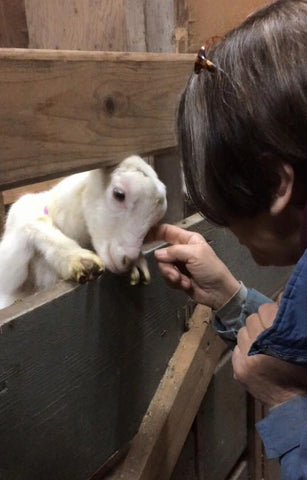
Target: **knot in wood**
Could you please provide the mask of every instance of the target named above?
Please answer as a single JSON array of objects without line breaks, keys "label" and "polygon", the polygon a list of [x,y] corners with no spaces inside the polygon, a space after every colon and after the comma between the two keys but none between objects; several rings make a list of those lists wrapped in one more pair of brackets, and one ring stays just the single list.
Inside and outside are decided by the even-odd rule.
[{"label": "knot in wood", "polygon": [[111,116],[114,115],[116,108],[116,104],[113,97],[111,96],[107,96],[104,101],[104,109],[107,114]]}]

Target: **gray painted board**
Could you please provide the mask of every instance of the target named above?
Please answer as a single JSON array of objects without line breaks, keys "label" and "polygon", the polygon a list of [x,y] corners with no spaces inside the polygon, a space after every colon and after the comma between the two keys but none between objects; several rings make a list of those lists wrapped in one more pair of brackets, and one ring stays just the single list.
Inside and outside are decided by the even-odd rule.
[{"label": "gray painted board", "polygon": [[0,338],[0,480],[47,480],[51,479],[74,480],[89,478],[95,471],[114,451],[131,438],[137,429],[184,328],[184,319],[180,317],[180,309],[185,303],[184,295],[174,292],[170,293],[160,278],[157,272],[153,272],[153,280],[150,286],[130,287],[126,279],[107,274],[97,282],[79,287],[32,311],[16,317],[2,326]]}]

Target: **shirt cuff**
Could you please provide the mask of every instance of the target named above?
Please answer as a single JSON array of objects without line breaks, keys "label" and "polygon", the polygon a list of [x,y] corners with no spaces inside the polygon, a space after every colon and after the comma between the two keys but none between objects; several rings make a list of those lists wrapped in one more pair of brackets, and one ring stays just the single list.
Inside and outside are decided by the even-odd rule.
[{"label": "shirt cuff", "polygon": [[218,318],[221,324],[228,330],[234,328],[238,318],[240,315],[242,310],[242,306],[246,300],[248,291],[244,284],[240,281],[240,286],[238,290],[220,309],[213,312]]},{"label": "shirt cuff", "polygon": [[307,427],[307,396],[297,396],[287,402],[281,404],[272,409],[267,416],[256,425],[258,432],[264,444],[265,450],[268,459],[276,458],[280,457],[291,450],[300,445],[301,439]]}]

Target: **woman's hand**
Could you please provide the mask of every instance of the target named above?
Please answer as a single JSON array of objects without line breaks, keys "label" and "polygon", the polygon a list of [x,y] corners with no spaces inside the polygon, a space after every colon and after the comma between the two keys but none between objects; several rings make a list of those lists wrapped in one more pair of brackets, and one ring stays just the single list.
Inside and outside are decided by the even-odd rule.
[{"label": "woman's hand", "polygon": [[208,306],[216,310],[220,308],[233,296],[240,286],[239,282],[233,276],[226,266],[216,255],[213,250],[201,235],[197,233],[188,231],[172,225],[164,224],[158,227],[152,232],[151,237],[154,240],[160,240],[171,244],[171,246],[156,251],[155,255],[159,263],[160,270],[168,282],[170,286],[184,290],[191,298],[197,302]]},{"label": "woman's hand", "polygon": [[260,306],[257,314],[253,314],[247,318],[245,327],[241,328],[238,333],[237,341],[237,345],[234,350],[232,360],[234,373],[234,377],[243,384],[248,391],[257,399],[270,407],[272,407],[284,402],[297,395],[302,395],[307,393],[307,367],[293,364],[265,355],[259,354],[248,357],[248,353],[252,344],[261,332],[271,326],[276,316],[278,304],[265,304]]}]

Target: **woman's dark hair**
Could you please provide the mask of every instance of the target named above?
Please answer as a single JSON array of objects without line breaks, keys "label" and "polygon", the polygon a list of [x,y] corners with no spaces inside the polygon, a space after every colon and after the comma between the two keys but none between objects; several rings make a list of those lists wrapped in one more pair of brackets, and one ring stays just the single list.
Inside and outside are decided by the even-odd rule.
[{"label": "woman's dark hair", "polygon": [[228,225],[235,219],[253,216],[268,209],[280,183],[280,166],[284,163],[291,164],[297,174],[306,176],[307,166],[307,0],[278,0],[253,14],[241,25],[227,34],[221,42],[210,47],[208,57],[217,67],[215,72],[201,71],[199,75],[192,75],[181,99],[178,115],[178,132],[188,193],[197,208],[209,220],[220,225]]}]

